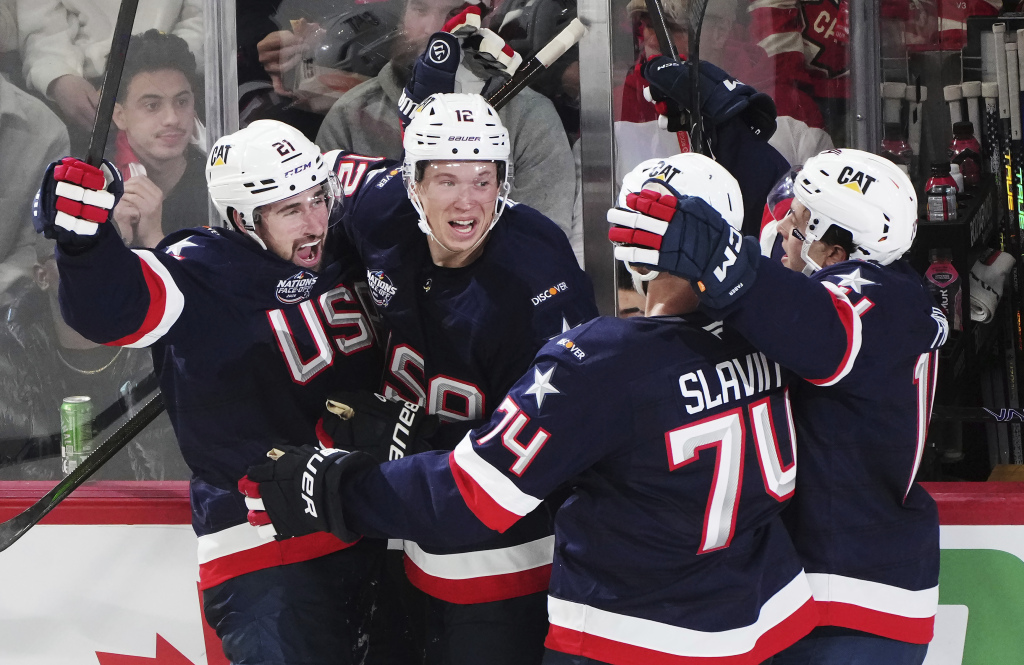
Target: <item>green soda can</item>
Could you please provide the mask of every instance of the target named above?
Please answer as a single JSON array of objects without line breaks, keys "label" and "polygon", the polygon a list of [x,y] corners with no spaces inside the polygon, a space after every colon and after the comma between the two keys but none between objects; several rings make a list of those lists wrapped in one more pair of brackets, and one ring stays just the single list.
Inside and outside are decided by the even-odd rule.
[{"label": "green soda can", "polygon": [[71,396],[64,398],[60,409],[61,413],[62,467],[65,474],[71,473],[92,450],[92,405],[91,398],[87,396]]}]

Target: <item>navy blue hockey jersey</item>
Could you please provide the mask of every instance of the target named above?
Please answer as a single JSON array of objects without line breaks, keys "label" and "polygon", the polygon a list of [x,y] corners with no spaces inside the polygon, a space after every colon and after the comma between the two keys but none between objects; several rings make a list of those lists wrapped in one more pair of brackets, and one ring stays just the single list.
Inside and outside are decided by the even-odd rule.
[{"label": "navy blue hockey jersey", "polygon": [[[460,427],[455,437],[447,437],[453,445],[468,428],[488,418],[546,340],[598,315],[590,279],[580,268],[564,233],[550,220],[526,205],[509,203],[488,237],[482,253],[470,266],[446,269],[432,263],[426,235],[417,228],[418,215],[407,195],[398,163],[331,152],[340,181],[352,195],[346,204],[343,226],[366,267],[371,298],[389,333],[382,392],[427,406],[428,411],[450,424],[441,430]],[[542,508],[508,532],[472,549],[406,541],[406,571],[414,585],[431,595],[455,603],[489,602],[546,590],[553,556],[550,513]]]},{"label": "navy blue hockey jersey", "polygon": [[66,322],[89,339],[107,344],[137,347],[151,346],[167,407],[184,459],[192,471],[191,493],[193,524],[199,540],[200,584],[205,589],[237,575],[267,567],[310,559],[348,546],[332,536],[319,534],[279,542],[262,540],[247,522],[247,509],[236,485],[249,466],[264,460],[267,451],[276,446],[316,443],[315,424],[329,389],[374,389],[380,377],[381,357],[368,320],[352,288],[358,263],[335,261],[316,275],[264,250],[242,233],[209,229],[184,230],[166,237],[155,250],[128,250],[109,224],[102,224],[98,246],[77,256],[58,251],[61,305]]},{"label": "navy blue hockey jersey", "polygon": [[939,533],[937,508],[930,496],[914,480],[922,456],[934,393],[938,349],[945,340],[949,327],[917,274],[902,261],[885,267],[865,261],[847,261],[818,271],[810,279],[769,260],[760,261],[756,283],[725,318],[765,354],[808,380],[793,386],[793,408],[799,443],[800,472],[794,501],[784,514],[820,607],[822,625],[842,626],[921,645],[931,640],[938,597]]},{"label": "navy blue hockey jersey", "polygon": [[718,662],[740,665],[759,663],[808,633],[817,620],[810,587],[779,515],[795,487],[796,465],[786,372],[722,324],[697,314],[689,318],[598,318],[548,344],[499,405],[489,423],[471,432],[450,454],[439,451],[414,455],[358,474],[340,491],[346,525],[368,535],[434,540],[478,538],[489,529],[507,530],[562,484],[572,485],[572,495],[556,513],[555,553],[549,595],[549,648],[614,664]]}]

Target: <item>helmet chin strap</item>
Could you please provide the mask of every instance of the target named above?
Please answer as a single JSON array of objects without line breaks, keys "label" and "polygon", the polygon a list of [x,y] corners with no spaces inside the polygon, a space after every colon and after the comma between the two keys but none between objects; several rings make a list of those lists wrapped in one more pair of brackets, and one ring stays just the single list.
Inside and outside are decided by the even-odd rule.
[{"label": "helmet chin strap", "polygon": [[645,286],[647,282],[652,280],[660,275],[660,271],[651,270],[644,274],[640,273],[632,267],[630,263],[624,262],[626,267],[631,276],[634,289],[640,296],[646,298],[647,295]]},{"label": "helmet chin strap", "polygon": [[804,263],[802,273],[809,276],[823,267],[809,257],[810,246],[817,240],[812,234],[807,234],[801,246],[800,257]]},{"label": "helmet chin strap", "polygon": [[[264,250],[268,249],[264,241],[256,234],[254,222],[246,219],[244,214],[235,209],[234,212],[241,220],[241,225],[243,228],[245,233],[258,243],[259,246]],[[255,209],[251,214],[255,217]]]}]

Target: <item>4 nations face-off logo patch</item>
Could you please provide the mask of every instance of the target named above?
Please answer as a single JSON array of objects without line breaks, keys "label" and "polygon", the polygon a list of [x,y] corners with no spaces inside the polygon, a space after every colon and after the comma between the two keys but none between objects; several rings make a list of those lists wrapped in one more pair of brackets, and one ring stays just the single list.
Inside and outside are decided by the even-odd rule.
[{"label": "4 nations face-off logo patch", "polygon": [[367,279],[373,301],[379,307],[387,307],[390,301],[397,291],[397,289],[389,277],[381,270],[367,270]]},{"label": "4 nations face-off logo patch", "polygon": [[282,304],[293,304],[308,299],[311,291],[317,280],[317,276],[308,271],[301,271],[288,278],[279,281],[276,288],[276,297]]}]

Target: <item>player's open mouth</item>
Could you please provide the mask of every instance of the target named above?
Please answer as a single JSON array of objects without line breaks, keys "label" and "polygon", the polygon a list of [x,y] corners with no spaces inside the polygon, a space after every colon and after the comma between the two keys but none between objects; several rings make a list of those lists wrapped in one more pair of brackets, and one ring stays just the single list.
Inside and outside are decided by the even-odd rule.
[{"label": "player's open mouth", "polygon": [[296,256],[303,264],[312,266],[318,262],[320,257],[321,244],[322,240],[317,240],[301,245],[296,251]]},{"label": "player's open mouth", "polygon": [[457,237],[461,237],[464,238],[472,236],[477,222],[475,219],[470,219],[466,220],[452,220],[448,222],[449,226]]}]

